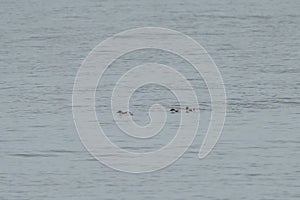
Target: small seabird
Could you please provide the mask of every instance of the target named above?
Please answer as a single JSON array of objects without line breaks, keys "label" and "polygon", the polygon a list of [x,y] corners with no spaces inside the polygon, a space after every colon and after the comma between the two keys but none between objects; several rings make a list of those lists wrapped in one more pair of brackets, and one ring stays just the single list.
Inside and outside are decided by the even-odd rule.
[{"label": "small seabird", "polygon": [[179,110],[174,108],[172,108],[171,107],[170,112],[173,113],[179,112]]},{"label": "small seabird", "polygon": [[126,114],[133,115],[133,112],[129,111],[124,111],[124,112],[121,110],[117,111],[117,113],[121,115],[121,114],[124,115]]}]

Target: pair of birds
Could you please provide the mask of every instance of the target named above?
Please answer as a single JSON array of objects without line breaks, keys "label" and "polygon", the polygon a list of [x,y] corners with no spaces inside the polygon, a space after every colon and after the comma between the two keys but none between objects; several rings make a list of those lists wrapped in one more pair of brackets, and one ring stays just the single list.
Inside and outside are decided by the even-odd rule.
[{"label": "pair of birds", "polygon": [[[193,108],[189,108],[188,105],[185,109],[186,113],[195,111],[197,109]],[[179,109],[175,108],[171,108],[169,111],[172,113],[178,113],[179,111]]]}]

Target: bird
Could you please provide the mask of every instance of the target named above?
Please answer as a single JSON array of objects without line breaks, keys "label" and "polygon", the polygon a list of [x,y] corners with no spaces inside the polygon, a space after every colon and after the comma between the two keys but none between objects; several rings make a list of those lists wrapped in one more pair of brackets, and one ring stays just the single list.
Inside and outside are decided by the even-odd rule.
[{"label": "bird", "polygon": [[124,112],[121,110],[117,111],[117,113],[121,115],[128,114],[132,116],[133,114],[133,112],[129,111],[124,111]]},{"label": "bird", "polygon": [[174,108],[172,108],[171,107],[170,112],[173,113],[179,112],[179,110]]}]

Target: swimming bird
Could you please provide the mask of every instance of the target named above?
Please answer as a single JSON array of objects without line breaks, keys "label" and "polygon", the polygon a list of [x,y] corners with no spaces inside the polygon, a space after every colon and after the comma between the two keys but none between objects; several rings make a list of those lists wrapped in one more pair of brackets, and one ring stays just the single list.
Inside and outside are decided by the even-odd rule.
[{"label": "swimming bird", "polygon": [[179,112],[179,110],[174,108],[172,108],[171,107],[170,112],[173,113]]},{"label": "swimming bird", "polygon": [[133,114],[133,112],[129,111],[124,111],[124,112],[121,110],[117,111],[117,113],[121,115],[128,114],[132,116]]}]

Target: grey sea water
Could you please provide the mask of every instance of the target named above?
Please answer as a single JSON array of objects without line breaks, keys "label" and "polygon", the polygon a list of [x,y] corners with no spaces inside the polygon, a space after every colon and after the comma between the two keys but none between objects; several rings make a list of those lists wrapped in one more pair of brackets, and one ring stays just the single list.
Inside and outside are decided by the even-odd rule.
[{"label": "grey sea water", "polygon": [[[33,0],[19,1],[1,0],[0,5],[0,167],[0,199],[176,199],[262,199],[300,199],[300,134],[300,77],[300,2],[295,0],[279,1],[266,0],[218,1],[103,1],[89,0],[85,1],[55,0],[50,2]],[[75,129],[72,113],[72,92],[74,80],[81,63],[90,51],[100,42],[112,35],[125,30],[145,26],[165,27],[179,31],[193,38],[205,47],[219,68],[226,87],[228,106],[226,121],[222,135],[217,145],[210,155],[201,161],[197,156],[210,116],[209,94],[203,81],[188,64],[174,55],[159,51],[152,50],[133,52],[123,56],[111,65],[98,88],[96,96],[96,105],[97,115],[111,140],[123,148],[140,152],[151,151],[165,145],[174,135],[174,131],[178,125],[178,115],[168,115],[168,122],[162,134],[150,140],[142,141],[133,139],[123,134],[116,126],[111,116],[109,95],[117,79],[130,68],[144,62],[158,62],[172,66],[186,75],[193,85],[200,101],[201,120],[198,135],[193,144],[182,158],[167,168],[153,173],[133,175],[116,171],[105,166],[93,158],[82,145]],[[141,88],[133,95],[131,107],[135,113],[134,118],[138,124],[146,124],[149,120],[147,112],[152,103],[160,103],[168,107],[178,103],[173,95],[164,88],[154,85],[149,85]]]}]

